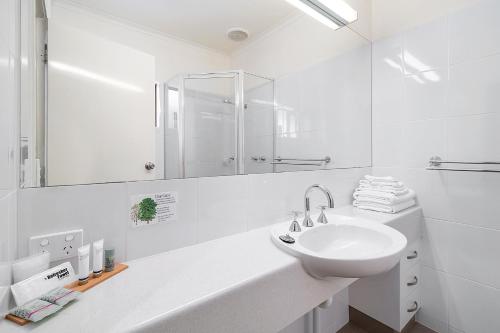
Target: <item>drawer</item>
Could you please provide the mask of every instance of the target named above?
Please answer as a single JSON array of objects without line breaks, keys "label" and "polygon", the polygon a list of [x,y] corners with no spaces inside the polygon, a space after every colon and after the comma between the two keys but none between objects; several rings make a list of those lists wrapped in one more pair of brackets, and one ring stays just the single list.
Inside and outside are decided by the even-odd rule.
[{"label": "drawer", "polygon": [[415,291],[419,286],[421,281],[420,276],[420,265],[413,265],[410,270],[406,272],[400,271],[400,299],[403,300]]},{"label": "drawer", "polygon": [[421,304],[421,300],[420,296],[419,289],[415,289],[404,301],[401,302],[400,317],[400,329],[404,328],[409,321],[417,312],[420,308]]},{"label": "drawer", "polygon": [[412,269],[415,264],[419,263],[420,258],[421,254],[421,250],[420,241],[416,241],[407,246],[407,247],[403,252],[400,263],[401,274],[404,276]]}]

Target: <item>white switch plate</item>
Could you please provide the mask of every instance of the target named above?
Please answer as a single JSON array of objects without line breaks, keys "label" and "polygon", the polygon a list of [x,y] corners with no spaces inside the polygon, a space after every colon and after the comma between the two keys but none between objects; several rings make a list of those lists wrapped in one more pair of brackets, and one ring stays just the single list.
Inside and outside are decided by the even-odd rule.
[{"label": "white switch plate", "polygon": [[46,252],[50,252],[50,260],[53,261],[65,259],[73,257],[77,255],[77,249],[83,245],[83,232],[82,228],[77,230],[67,231],[63,232],[30,237],[29,242],[29,251],[30,255]]}]

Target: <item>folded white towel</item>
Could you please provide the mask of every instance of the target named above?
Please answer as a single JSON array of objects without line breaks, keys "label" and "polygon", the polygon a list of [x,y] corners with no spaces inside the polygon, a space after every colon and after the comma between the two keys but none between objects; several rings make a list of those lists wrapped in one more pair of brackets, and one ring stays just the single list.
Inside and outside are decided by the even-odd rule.
[{"label": "folded white towel", "polygon": [[365,175],[365,179],[360,181],[360,183],[366,183],[374,185],[385,186],[405,187],[403,183],[397,180],[392,177],[378,177],[367,175]]},{"label": "folded white towel", "polygon": [[401,195],[396,195],[392,193],[366,189],[357,189],[353,194],[354,199],[358,201],[364,201],[371,202],[388,205],[392,205],[397,204],[414,199],[415,197],[415,193],[412,189],[408,190],[408,193]]},{"label": "folded white towel", "polygon": [[389,193],[392,193],[396,195],[401,195],[405,194],[409,192],[408,188],[404,186],[400,187],[388,186],[384,186],[365,184],[360,184],[358,188],[358,189],[363,190],[372,190]]},{"label": "folded white towel", "polygon": [[373,181],[388,182],[398,182],[398,180],[393,177],[389,176],[379,176],[365,175],[364,178],[369,181]]},{"label": "folded white towel", "polygon": [[413,206],[417,203],[413,199],[408,201],[407,201],[394,205],[387,205],[370,202],[363,201],[359,201],[355,200],[352,205],[361,209],[370,210],[387,213],[397,213]]},{"label": "folded white towel", "polygon": [[381,186],[395,188],[405,188],[405,185],[401,182],[400,181],[394,182],[373,181],[371,181],[364,179],[362,179],[359,181],[360,185],[369,186]]}]

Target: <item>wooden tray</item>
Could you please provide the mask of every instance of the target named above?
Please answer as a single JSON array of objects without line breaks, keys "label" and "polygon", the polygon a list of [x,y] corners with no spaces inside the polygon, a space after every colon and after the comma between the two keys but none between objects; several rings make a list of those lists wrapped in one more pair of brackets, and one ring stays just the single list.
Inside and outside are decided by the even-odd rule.
[{"label": "wooden tray", "polygon": [[[124,264],[117,264],[112,272],[104,272],[100,277],[96,278],[89,278],[89,282],[83,285],[78,285],[78,280],[64,287],[75,291],[84,292],[90,289],[106,280],[123,271],[129,267]],[[30,321],[24,319],[11,314],[7,314],[4,318],[15,323],[21,326],[27,325]]]}]

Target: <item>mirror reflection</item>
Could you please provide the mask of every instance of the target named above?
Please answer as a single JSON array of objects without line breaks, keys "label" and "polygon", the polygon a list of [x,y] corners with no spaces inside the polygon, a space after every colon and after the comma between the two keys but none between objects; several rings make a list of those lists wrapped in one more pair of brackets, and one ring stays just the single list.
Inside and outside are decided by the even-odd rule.
[{"label": "mirror reflection", "polygon": [[36,81],[36,86],[24,90],[21,127],[21,187],[30,187],[230,175],[370,166],[371,160],[371,44],[347,24],[357,19],[357,12],[352,7],[324,8],[321,18],[310,6],[313,1],[271,0],[178,0],[142,2],[138,0],[37,0],[37,10],[33,17],[33,31],[23,31],[23,82]]}]

